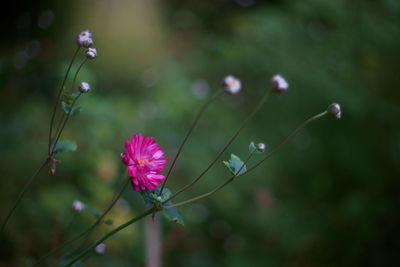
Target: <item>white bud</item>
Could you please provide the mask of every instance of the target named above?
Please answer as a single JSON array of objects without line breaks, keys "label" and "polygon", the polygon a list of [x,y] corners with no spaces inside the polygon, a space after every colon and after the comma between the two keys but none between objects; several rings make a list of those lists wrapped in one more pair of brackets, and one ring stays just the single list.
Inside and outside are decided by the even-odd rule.
[{"label": "white bud", "polygon": [[271,81],[274,90],[279,93],[283,92],[287,90],[289,86],[287,82],[281,75],[278,74],[273,76]]},{"label": "white bud", "polygon": [[341,108],[339,104],[337,103],[333,103],[328,107],[327,111],[333,115],[336,119],[340,119],[341,117]]},{"label": "white bud", "polygon": [[93,45],[92,33],[88,30],[85,30],[78,34],[76,38],[76,41],[78,45],[79,46],[87,48]]},{"label": "white bud", "polygon": [[73,210],[78,213],[82,212],[85,208],[85,206],[81,201],[77,200],[75,200],[74,202],[73,200],[72,206]]},{"label": "white bud", "polygon": [[88,48],[86,51],[86,57],[89,59],[95,59],[97,56],[97,52],[96,48]]},{"label": "white bud", "polygon": [[89,83],[85,82],[81,82],[79,86],[79,91],[82,93],[86,93],[90,90],[90,86]]},{"label": "white bud", "polygon": [[239,79],[232,75],[229,75],[225,77],[223,81],[223,85],[225,90],[228,94],[234,95],[239,93],[241,89],[241,82]]},{"label": "white bud", "polygon": [[94,248],[96,249],[94,249],[96,253],[100,255],[104,254],[106,249],[106,245],[103,243],[101,243]]},{"label": "white bud", "polygon": [[263,143],[258,143],[256,146],[257,151],[262,152],[264,152],[266,148],[266,145]]}]

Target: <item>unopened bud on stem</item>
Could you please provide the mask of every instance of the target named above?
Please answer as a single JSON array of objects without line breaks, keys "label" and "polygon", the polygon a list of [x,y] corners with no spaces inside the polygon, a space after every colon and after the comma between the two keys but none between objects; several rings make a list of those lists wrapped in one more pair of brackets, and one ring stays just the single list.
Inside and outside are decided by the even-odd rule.
[{"label": "unopened bud on stem", "polygon": [[85,206],[81,201],[77,200],[75,200],[74,202],[73,200],[72,206],[73,210],[78,213],[82,212],[85,208]]},{"label": "unopened bud on stem", "polygon": [[266,148],[266,145],[263,143],[259,143],[255,145],[257,146],[256,147],[257,151],[262,152],[264,152]]},{"label": "unopened bud on stem", "polygon": [[339,104],[338,103],[334,103],[330,105],[329,106],[327,110],[329,113],[333,115],[336,119],[340,119],[341,117],[341,108]]},{"label": "unopened bud on stem", "polygon": [[239,79],[232,75],[229,75],[225,77],[223,81],[223,86],[225,90],[228,94],[234,95],[239,93],[241,89],[241,82]]},{"label": "unopened bud on stem", "polygon": [[86,93],[90,91],[90,87],[89,83],[85,82],[81,82],[79,86],[79,91],[82,93]]},{"label": "unopened bud on stem", "polygon": [[97,56],[97,52],[96,48],[88,48],[86,51],[86,57],[89,59],[95,59]]},{"label": "unopened bud on stem", "polygon": [[274,92],[280,93],[285,91],[289,89],[288,88],[289,86],[287,82],[281,75],[277,74],[278,75],[274,75],[271,81],[272,83],[273,89],[276,91]]},{"label": "unopened bud on stem", "polygon": [[76,38],[76,41],[78,45],[79,46],[87,48],[93,45],[92,33],[88,30],[85,30],[78,34]]},{"label": "unopened bud on stem", "polygon": [[96,249],[94,249],[96,253],[100,255],[104,254],[106,249],[106,245],[103,243],[101,243],[94,248]]}]

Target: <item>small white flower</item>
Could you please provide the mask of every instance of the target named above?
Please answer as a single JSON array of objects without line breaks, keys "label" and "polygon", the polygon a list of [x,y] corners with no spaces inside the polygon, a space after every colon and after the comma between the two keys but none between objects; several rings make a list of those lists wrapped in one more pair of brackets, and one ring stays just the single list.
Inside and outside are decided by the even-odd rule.
[{"label": "small white flower", "polygon": [[94,249],[96,253],[100,255],[104,254],[106,249],[106,245],[103,243],[101,243],[94,248],[96,249]]},{"label": "small white flower", "polygon": [[272,77],[272,85],[275,91],[281,93],[279,92],[283,92],[287,90],[289,86],[287,82],[281,75],[277,74]]},{"label": "small white flower", "polygon": [[256,146],[257,151],[262,152],[264,152],[266,148],[266,145],[263,143],[258,143]]},{"label": "small white flower", "polygon": [[339,104],[337,103],[331,103],[333,104],[329,105],[328,109],[327,109],[329,113],[331,113],[336,119],[340,119],[341,117],[341,108]]},{"label": "small white flower", "polygon": [[76,41],[78,45],[79,46],[87,48],[93,45],[92,33],[88,30],[85,30],[78,34],[76,38]]},{"label": "small white flower", "polygon": [[90,89],[90,87],[89,83],[85,82],[81,82],[79,87],[79,91],[82,93],[87,93]]},{"label": "small white flower", "polygon": [[223,85],[225,90],[228,94],[234,95],[240,92],[241,88],[241,82],[239,79],[232,75],[229,75],[225,77],[223,81]]},{"label": "small white flower", "polygon": [[86,57],[89,59],[95,59],[97,56],[97,52],[96,48],[88,48],[86,51]]},{"label": "small white flower", "polygon": [[78,213],[82,212],[85,208],[85,206],[81,201],[77,200],[75,200],[74,202],[73,200],[72,206],[73,210]]}]

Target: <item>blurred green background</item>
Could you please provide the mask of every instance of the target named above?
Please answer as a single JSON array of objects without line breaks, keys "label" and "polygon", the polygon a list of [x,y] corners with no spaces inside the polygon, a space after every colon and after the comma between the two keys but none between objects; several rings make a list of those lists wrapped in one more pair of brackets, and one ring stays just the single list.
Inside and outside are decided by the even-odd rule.
[{"label": "blurred green background", "polygon": [[[72,216],[71,204],[76,198],[101,211],[105,209],[125,172],[119,158],[125,140],[137,132],[155,137],[171,161],[193,118],[207,95],[219,90],[223,75],[232,74],[242,79],[243,91],[239,96],[224,96],[208,110],[186,146],[168,185],[174,192],[199,174],[228,140],[270,84],[271,75],[279,73],[287,78],[291,88],[286,93],[273,96],[223,156],[226,160],[231,152],[246,158],[249,141],[265,142],[270,150],[279,144],[296,126],[309,117],[324,110],[331,102],[340,102],[344,117],[339,121],[326,117],[310,125],[284,149],[253,173],[240,179],[211,198],[182,208],[185,227],[162,220],[162,245],[164,266],[398,266],[400,246],[400,74],[400,2],[395,0],[275,0],[267,1],[245,0],[159,1],[122,0],[44,1],[16,1],[1,10],[0,85],[1,220],[3,220],[25,182],[45,156],[49,123],[55,96],[75,47],[75,35],[86,28],[92,30],[99,57],[84,66],[79,78],[91,83],[92,91],[78,100],[83,112],[70,120],[62,139],[75,140],[79,146],[77,151],[58,155],[60,162],[55,176],[42,172],[12,218],[0,243],[0,266],[30,266],[47,251],[88,227],[95,219],[85,212],[75,218],[73,226],[65,233]],[[145,266],[143,226],[142,221],[108,240],[106,255],[89,257],[84,263],[88,266]],[[145,208],[140,195],[128,189],[111,214],[115,226],[131,218]],[[221,162],[215,166],[201,182],[177,199],[182,200],[213,189],[230,175]],[[114,227],[105,225],[87,240],[92,242]]]}]

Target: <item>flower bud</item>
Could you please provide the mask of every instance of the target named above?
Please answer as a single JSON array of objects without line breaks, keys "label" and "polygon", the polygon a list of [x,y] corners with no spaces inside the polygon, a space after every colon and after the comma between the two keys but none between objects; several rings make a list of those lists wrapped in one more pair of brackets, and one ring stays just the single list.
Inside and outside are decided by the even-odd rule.
[{"label": "flower bud", "polygon": [[241,88],[241,81],[237,78],[232,75],[229,75],[225,77],[223,81],[223,86],[225,90],[228,94],[234,95],[240,92]]},{"label": "flower bud", "polygon": [[76,41],[78,45],[79,46],[87,48],[93,45],[92,33],[88,30],[85,30],[78,34],[76,38]]},{"label": "flower bud", "polygon": [[328,107],[327,111],[331,114],[337,119],[340,119],[341,117],[341,108],[339,104],[337,103],[333,103]]},{"label": "flower bud", "polygon": [[78,213],[82,212],[85,208],[85,206],[81,201],[77,200],[75,200],[74,202],[73,200],[72,206],[73,210]]},{"label": "flower bud", "polygon": [[88,48],[86,51],[86,57],[89,59],[95,59],[97,56],[97,52],[96,48]]},{"label": "flower bud", "polygon": [[275,91],[275,92],[279,93],[283,92],[287,90],[289,86],[287,82],[281,75],[277,74],[278,75],[274,75],[271,81],[272,83],[273,88]]},{"label": "flower bud", "polygon": [[82,93],[86,93],[90,90],[90,86],[89,83],[85,82],[81,82],[79,86],[79,91]]},{"label": "flower bud", "polygon": [[258,152],[264,152],[266,148],[266,145],[263,143],[258,143],[257,145],[256,143],[256,148]]},{"label": "flower bud", "polygon": [[96,249],[94,249],[96,253],[100,255],[104,254],[106,249],[106,245],[103,243],[101,243],[94,248]]}]

